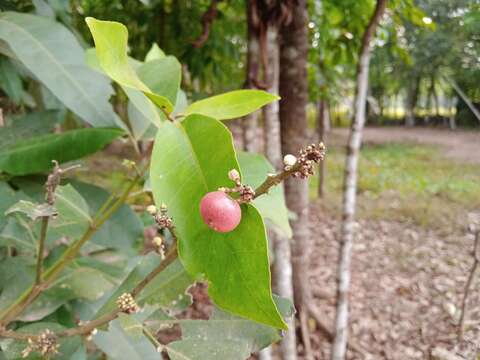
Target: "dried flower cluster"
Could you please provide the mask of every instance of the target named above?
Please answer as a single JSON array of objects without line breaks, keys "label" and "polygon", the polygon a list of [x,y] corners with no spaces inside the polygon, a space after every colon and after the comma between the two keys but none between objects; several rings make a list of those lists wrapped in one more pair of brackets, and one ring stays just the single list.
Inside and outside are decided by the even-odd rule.
[{"label": "dried flower cluster", "polygon": [[54,355],[58,353],[59,345],[57,336],[53,332],[47,329],[37,337],[28,339],[28,346],[22,352],[22,357],[24,358],[28,357],[31,353],[36,351],[40,353],[44,357],[48,357]]},{"label": "dried flower cluster", "polygon": [[120,296],[119,296],[116,302],[119,309],[124,313],[128,314],[132,314],[138,312],[140,309],[132,295],[129,293],[124,293]]},{"label": "dried flower cluster", "polygon": [[326,146],[322,143],[318,144],[312,144],[301,150],[298,155],[298,158],[296,158],[292,155],[286,155],[284,158],[285,170],[289,171],[293,166],[298,165],[298,170],[293,173],[294,178],[295,177],[304,179],[314,174],[314,164],[318,163],[324,159],[326,151]]},{"label": "dried flower cluster", "polygon": [[153,216],[155,221],[160,228],[162,229],[166,228],[170,229],[174,227],[172,218],[167,215],[167,209],[166,205],[162,204],[159,212],[157,209],[154,205],[151,205],[147,207],[147,212],[148,212]]},{"label": "dried flower cluster", "polygon": [[252,201],[255,197],[255,191],[251,186],[242,184],[239,172],[235,169],[229,170],[228,176],[230,180],[234,181],[235,187],[232,188],[222,187],[217,190],[227,193],[238,193],[240,197],[236,200],[240,203],[247,203]]}]

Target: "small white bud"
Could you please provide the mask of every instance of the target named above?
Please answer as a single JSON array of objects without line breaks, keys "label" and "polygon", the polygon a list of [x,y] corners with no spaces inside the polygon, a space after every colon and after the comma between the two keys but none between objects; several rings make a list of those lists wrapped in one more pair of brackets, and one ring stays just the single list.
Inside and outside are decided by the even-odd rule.
[{"label": "small white bud", "polygon": [[293,155],[292,154],[288,154],[284,156],[283,161],[284,165],[287,166],[293,166],[297,162],[297,158]]},{"label": "small white bud", "polygon": [[240,180],[240,175],[238,171],[235,169],[233,169],[229,171],[228,174],[229,179],[233,181],[237,181]]},{"label": "small white bud", "polygon": [[157,209],[155,205],[151,205],[147,206],[146,210],[149,214],[154,215],[157,213]]},{"label": "small white bud", "polygon": [[157,236],[155,237],[154,237],[152,241],[155,246],[160,247],[162,246],[163,240],[161,237]]},{"label": "small white bud", "polygon": [[92,335],[96,335],[98,332],[97,328],[94,328],[91,333]]}]

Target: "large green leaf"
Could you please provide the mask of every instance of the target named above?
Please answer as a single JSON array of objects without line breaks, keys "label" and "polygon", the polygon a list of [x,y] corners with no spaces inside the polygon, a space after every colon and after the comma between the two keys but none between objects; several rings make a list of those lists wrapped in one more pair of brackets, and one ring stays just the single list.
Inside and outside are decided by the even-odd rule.
[{"label": "large green leaf", "polygon": [[[288,214],[288,209],[286,208],[283,189],[283,184],[274,187],[266,194],[257,198],[253,202],[263,217],[270,220],[277,227],[288,237],[292,237],[292,231],[289,223]],[[244,182],[255,188],[259,186],[266,178],[267,174],[276,172],[273,167],[263,155],[244,152],[239,152],[238,158],[242,172]]]},{"label": "large green leaf", "polygon": [[165,203],[175,223],[179,238],[179,255],[187,271],[194,277],[204,276],[209,282],[209,293],[215,303],[223,309],[268,325],[282,328],[286,327],[272,299],[266,236],[263,220],[253,205],[242,205],[242,221],[236,229],[229,233],[218,233],[209,228],[202,220],[199,210],[199,203],[204,194],[232,184],[228,177],[229,169],[239,169],[231,135],[227,128],[217,120],[200,115],[190,115],[180,124],[165,122],[158,131],[152,156],[151,175],[151,183],[156,204]]},{"label": "large green leaf", "polygon": [[85,64],[83,50],[74,35],[62,25],[47,18],[27,14],[11,12],[0,13],[0,38],[7,43],[20,62],[57,97],[71,110],[84,120],[95,126],[120,126],[120,123],[108,100],[113,93],[113,89],[105,78],[100,77]]},{"label": "large green leaf", "polygon": [[173,112],[173,106],[169,99],[153,92],[139,78],[129,63],[127,54],[128,40],[128,30],[123,24],[116,22],[102,21],[87,16],[86,21],[94,39],[96,48],[96,53],[100,64],[103,70],[115,81],[121,85],[127,87],[142,91],[149,99],[159,107],[168,113]]},{"label": "large green leaf", "polygon": [[[245,360],[253,353],[281,339],[280,333],[277,329],[234,316],[215,308],[213,313],[209,320],[180,320],[179,323],[182,330],[182,339],[171,343],[166,348],[172,360],[201,360],[205,359],[214,360]],[[276,298],[276,301],[282,311],[284,318],[291,317],[294,311],[291,302],[282,298]]]},{"label": "large green leaf", "polygon": [[16,116],[8,119],[8,125],[4,127],[0,127],[0,151],[16,143],[21,139],[23,140],[37,136],[46,134],[52,131],[54,127],[59,121],[58,112],[49,110],[50,111],[43,111],[30,113],[22,116]]},{"label": "large green leaf", "polygon": [[278,100],[278,96],[259,90],[243,89],[245,90],[238,90],[211,97],[195,102],[188,106],[185,112],[187,115],[195,113],[205,115],[220,120],[235,119],[246,115],[254,111],[271,102]]},{"label": "large green leaf", "polygon": [[0,149],[0,170],[4,171],[13,175],[23,175],[41,172],[52,168],[52,160],[55,159],[61,163],[78,159],[95,152],[99,150],[116,138],[122,135],[123,131],[119,129],[87,128],[83,129],[74,130],[59,134],[49,134],[26,140],[19,140],[14,145]]},{"label": "large green leaf", "polygon": [[[90,242],[100,246],[119,250],[128,255],[136,254],[135,245],[140,238],[143,242],[143,225],[137,214],[133,211],[131,207],[126,204],[118,209],[95,233]],[[95,214],[109,197],[109,193],[103,189],[93,185],[75,181],[71,183],[76,190],[82,195],[89,207],[91,217]]]},{"label": "large green leaf", "polygon": [[[139,139],[143,137],[150,127],[155,126],[157,128],[165,117],[149,99],[139,90],[129,87],[120,85],[123,90],[129,99],[128,106],[128,116],[131,127],[132,134],[135,139]],[[102,68],[97,57],[95,48],[86,49],[86,60],[88,65],[93,69],[103,75],[107,75]],[[130,65],[137,69],[143,65],[140,61],[134,67],[132,64],[134,59],[128,58]]]},{"label": "large green leaf", "polygon": [[152,91],[165,97],[173,104],[176,104],[178,91],[179,91],[181,79],[181,65],[175,57],[171,56],[167,56],[160,59],[152,60],[143,64],[143,65],[138,68],[137,72],[139,77]]}]

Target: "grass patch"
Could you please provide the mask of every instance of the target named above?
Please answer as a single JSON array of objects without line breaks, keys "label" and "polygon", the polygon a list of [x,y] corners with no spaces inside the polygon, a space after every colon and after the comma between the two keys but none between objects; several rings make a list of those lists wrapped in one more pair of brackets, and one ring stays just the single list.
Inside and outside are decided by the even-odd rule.
[{"label": "grass patch", "polygon": [[[416,224],[432,227],[443,227],[443,225],[463,225],[464,212],[480,207],[480,166],[457,163],[443,157],[439,149],[427,146],[403,144],[389,144],[385,145],[364,146],[361,153],[358,186],[358,212],[360,217],[394,220],[413,220]],[[332,147],[328,152],[327,157],[326,206],[338,212],[340,207],[345,155],[343,149]],[[315,197],[318,180],[315,176],[310,183],[312,197]]]}]

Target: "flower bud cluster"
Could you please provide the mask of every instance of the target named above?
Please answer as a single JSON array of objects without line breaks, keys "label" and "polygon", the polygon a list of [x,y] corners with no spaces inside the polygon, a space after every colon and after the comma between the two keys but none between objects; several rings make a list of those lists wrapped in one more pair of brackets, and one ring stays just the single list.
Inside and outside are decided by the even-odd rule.
[{"label": "flower bud cluster", "polygon": [[124,293],[116,299],[116,303],[118,307],[123,313],[130,314],[138,312],[140,309],[132,295],[129,293]]},{"label": "flower bud cluster", "polygon": [[159,212],[157,209],[154,205],[149,205],[146,210],[150,214],[154,217],[154,219],[157,224],[161,229],[166,228],[173,228],[173,222],[172,218],[167,215],[167,209],[166,205],[162,204]]},{"label": "flower bud cluster", "polygon": [[32,352],[36,351],[40,353],[44,357],[48,357],[57,354],[59,349],[59,345],[57,336],[53,332],[48,329],[41,333],[37,338],[28,338],[28,346],[22,352],[22,357],[25,358],[29,356]]},{"label": "flower bud cluster", "polygon": [[238,193],[239,195],[237,201],[240,203],[247,203],[252,201],[255,197],[255,191],[251,186],[242,184],[239,172],[235,169],[229,170],[228,176],[230,180],[234,181],[235,187],[232,188],[222,187],[217,190],[222,191],[228,194],[231,193]]},{"label": "flower bud cluster", "polygon": [[314,174],[314,164],[318,163],[324,159],[326,151],[326,146],[322,143],[318,144],[312,144],[301,150],[299,153],[296,163],[298,166],[298,171],[293,172],[293,176],[295,177],[304,179]]}]

